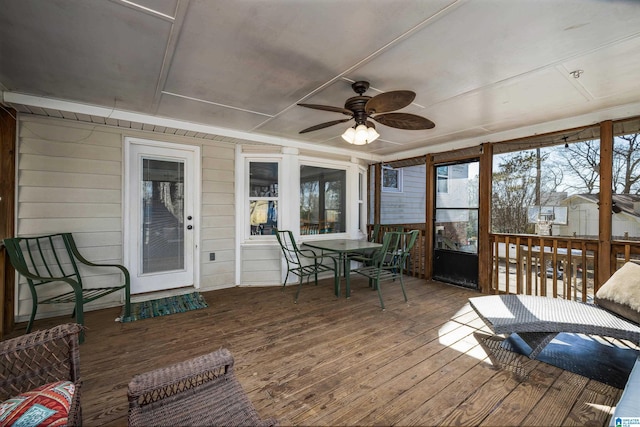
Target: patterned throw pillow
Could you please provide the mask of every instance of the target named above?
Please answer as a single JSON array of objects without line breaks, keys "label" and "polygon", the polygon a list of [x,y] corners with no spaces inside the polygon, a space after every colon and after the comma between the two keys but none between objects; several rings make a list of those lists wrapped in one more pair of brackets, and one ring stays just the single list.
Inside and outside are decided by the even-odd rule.
[{"label": "patterned throw pillow", "polygon": [[58,426],[67,425],[69,411],[75,390],[75,384],[69,381],[60,381],[54,383],[50,383],[6,400],[0,404],[0,426],[28,427],[35,426]]}]

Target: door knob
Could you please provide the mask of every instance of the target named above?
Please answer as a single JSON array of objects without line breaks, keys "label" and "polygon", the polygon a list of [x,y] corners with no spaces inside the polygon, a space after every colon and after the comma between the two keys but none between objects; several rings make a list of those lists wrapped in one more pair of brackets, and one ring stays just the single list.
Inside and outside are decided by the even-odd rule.
[{"label": "door knob", "polygon": [[193,229],[193,226],[192,225],[188,225],[187,228],[189,230]]},{"label": "door knob", "polygon": [[192,220],[192,216],[189,215],[187,218],[187,220]]}]

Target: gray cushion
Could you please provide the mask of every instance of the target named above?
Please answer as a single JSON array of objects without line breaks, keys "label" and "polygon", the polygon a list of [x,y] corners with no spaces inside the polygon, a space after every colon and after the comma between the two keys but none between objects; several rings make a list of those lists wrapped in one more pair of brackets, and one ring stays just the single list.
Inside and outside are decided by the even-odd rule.
[{"label": "gray cushion", "polygon": [[637,419],[640,418],[640,410],[638,407],[640,400],[640,356],[636,361],[619,402],[617,404],[610,422],[609,426],[617,426],[616,419],[619,418],[632,417]]},{"label": "gray cushion", "polygon": [[595,303],[604,308],[629,320],[636,323],[640,323],[640,265],[631,262],[627,262],[610,277],[598,291],[595,296]]}]

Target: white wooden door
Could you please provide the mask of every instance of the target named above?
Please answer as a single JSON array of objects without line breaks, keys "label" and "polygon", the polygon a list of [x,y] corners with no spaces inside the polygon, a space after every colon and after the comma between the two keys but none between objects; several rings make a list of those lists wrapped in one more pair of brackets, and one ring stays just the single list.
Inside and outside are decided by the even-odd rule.
[{"label": "white wooden door", "polygon": [[155,143],[148,141],[130,139],[128,146],[128,176],[126,180],[128,192],[126,199],[128,209],[125,244],[128,249],[128,266],[131,276],[131,293],[136,294],[197,285],[196,276],[198,222],[197,201],[199,192],[197,167],[199,167],[199,147]]}]

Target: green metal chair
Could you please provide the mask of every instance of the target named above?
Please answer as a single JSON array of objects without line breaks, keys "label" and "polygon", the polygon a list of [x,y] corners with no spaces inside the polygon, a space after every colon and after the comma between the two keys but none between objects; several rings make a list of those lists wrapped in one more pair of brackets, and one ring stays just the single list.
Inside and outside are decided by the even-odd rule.
[{"label": "green metal chair", "polygon": [[[366,266],[371,265],[373,255],[375,254],[376,250],[372,250],[361,253],[354,253],[348,255],[350,260],[362,263]],[[369,242],[381,243],[385,233],[380,223],[376,223],[370,231],[368,238]],[[394,231],[402,232],[402,226],[398,227],[395,227],[390,230]]]},{"label": "green metal chair", "polygon": [[408,301],[403,281],[403,271],[406,265],[412,249],[419,234],[419,230],[413,230],[408,232],[386,232],[383,237],[382,247],[377,251],[367,260],[365,260],[365,266],[351,271],[368,278],[370,286],[377,290],[380,302],[381,308],[385,310],[380,284],[384,281],[394,281],[399,278],[405,302]]},{"label": "green metal chair", "polygon": [[[111,293],[125,290],[125,316],[130,316],[130,276],[128,271],[124,266],[116,264],[97,264],[89,261],[80,254],[71,233],[61,233],[46,236],[7,238],[3,240],[11,263],[17,272],[27,280],[32,297],[32,309],[26,332],[30,332],[36,315],[39,304],[49,304],[74,303],[74,309],[72,315],[80,325],[84,325],[84,304],[93,301]],[[78,267],[78,262],[90,267],[111,267],[119,269],[124,280],[115,286],[107,287],[85,288]],[[65,283],[71,287],[71,292],[65,287],[63,293],[39,299],[38,293],[44,284]],[[84,333],[80,334],[80,342],[84,341]],[[44,293],[50,296],[50,292]]]},{"label": "green metal chair", "polygon": [[[335,291],[339,296],[339,271],[336,259],[330,256],[318,255],[311,249],[300,249],[293,238],[293,233],[288,230],[276,230],[276,236],[283,252],[287,267],[287,273],[283,285],[283,290],[286,285],[289,273],[299,276],[298,289],[295,296],[295,303],[297,303],[304,276],[307,277],[307,282],[312,275],[317,286],[318,273],[329,271],[334,271],[334,287]],[[333,265],[324,263],[325,260],[331,260]]]},{"label": "green metal chair", "polygon": [[373,242],[379,242],[380,240],[380,231],[381,227],[379,223],[375,223],[377,224],[374,224],[372,230],[371,228],[370,234],[368,237],[368,241]]}]

